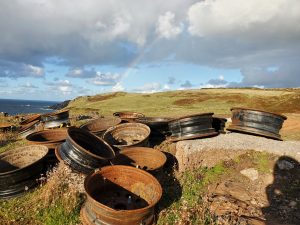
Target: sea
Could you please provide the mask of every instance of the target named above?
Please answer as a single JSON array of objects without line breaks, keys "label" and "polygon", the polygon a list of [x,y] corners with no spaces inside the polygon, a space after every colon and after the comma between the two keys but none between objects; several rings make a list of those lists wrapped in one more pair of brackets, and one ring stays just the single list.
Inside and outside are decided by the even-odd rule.
[{"label": "sea", "polygon": [[5,112],[9,114],[10,115],[22,114],[35,113],[46,113],[54,111],[48,107],[58,103],[60,102],[54,101],[32,100],[28,100],[10,99],[0,99],[0,112]]}]

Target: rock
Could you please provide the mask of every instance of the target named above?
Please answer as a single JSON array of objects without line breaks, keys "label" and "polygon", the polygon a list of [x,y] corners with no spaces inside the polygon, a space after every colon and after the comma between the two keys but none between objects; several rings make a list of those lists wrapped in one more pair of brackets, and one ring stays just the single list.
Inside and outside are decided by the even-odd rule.
[{"label": "rock", "polygon": [[226,134],[221,134],[215,137],[192,140],[180,141],[176,143],[176,158],[178,161],[178,168],[180,172],[197,167],[214,167],[217,163],[235,158],[247,151],[252,150],[274,154],[281,156],[285,155],[293,158],[298,161],[300,161],[300,141],[284,141],[282,142],[261,137],[255,136],[236,133],[230,133]]},{"label": "rock", "polygon": [[69,104],[71,100],[66,100],[60,103],[55,104],[51,106],[49,106],[49,109],[58,110],[65,108]]},{"label": "rock", "polygon": [[289,170],[294,168],[294,164],[285,160],[282,160],[277,162],[277,167],[278,165],[279,169],[284,170]]},{"label": "rock", "polygon": [[251,200],[251,195],[242,184],[227,181],[222,183],[216,188],[216,189],[214,193],[218,195],[230,196],[235,199],[237,199],[241,201],[246,202]]},{"label": "rock", "polygon": [[296,201],[291,201],[289,204],[290,207],[296,207],[297,203]]},{"label": "rock", "polygon": [[250,169],[245,169],[241,171],[240,172],[240,173],[248,178],[253,181],[257,180],[259,175],[257,170],[253,168],[248,168]]}]

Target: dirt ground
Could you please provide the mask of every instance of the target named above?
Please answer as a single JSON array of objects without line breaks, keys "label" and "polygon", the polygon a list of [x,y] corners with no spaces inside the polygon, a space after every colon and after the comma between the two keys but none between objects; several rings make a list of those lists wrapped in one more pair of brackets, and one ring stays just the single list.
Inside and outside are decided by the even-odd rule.
[{"label": "dirt ground", "polygon": [[212,212],[219,216],[219,221],[221,225],[223,220],[232,221],[232,224],[266,224],[266,225],[300,224],[300,163],[291,158],[286,156],[280,157],[273,155],[261,155],[261,153],[249,152],[233,160],[225,162],[224,165],[230,170],[221,178],[221,182],[213,184],[208,188],[208,192],[205,200],[210,203],[210,208]]},{"label": "dirt ground", "polygon": [[288,118],[284,123],[281,132],[281,134],[284,140],[300,140],[300,114],[296,113],[292,113],[294,114],[286,114]]}]

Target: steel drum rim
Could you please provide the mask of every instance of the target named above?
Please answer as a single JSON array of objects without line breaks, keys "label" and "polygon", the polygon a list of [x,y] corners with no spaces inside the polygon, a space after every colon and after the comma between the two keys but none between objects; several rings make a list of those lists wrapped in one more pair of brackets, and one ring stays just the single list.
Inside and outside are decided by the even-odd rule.
[{"label": "steel drum rim", "polygon": [[[85,225],[90,225],[95,223],[90,223],[89,216],[88,218],[88,213],[86,208],[88,207],[86,203],[85,202],[81,208],[80,213],[81,222]],[[149,223],[146,224],[153,224],[155,220],[155,217],[154,212],[149,215],[150,219]],[[119,221],[121,222],[120,219]]]},{"label": "steel drum rim", "polygon": [[165,125],[167,126],[170,121],[174,119],[173,118],[167,117],[140,117],[135,120],[136,122],[145,124],[149,126],[161,126]]},{"label": "steel drum rim", "polygon": [[179,137],[171,137],[173,136],[167,137],[167,140],[172,142],[179,141],[194,139],[198,138],[207,137],[211,137],[215,136],[219,134],[219,132],[214,131],[214,132],[202,134],[198,134],[186,135]]},{"label": "steel drum rim", "polygon": [[96,155],[93,153],[88,151],[75,142],[71,136],[70,138],[69,131],[75,129],[73,128],[70,129],[69,128],[67,132],[67,136],[66,140],[70,141],[77,149],[81,151],[98,159],[103,160],[110,160],[114,158],[115,157],[115,153],[111,146],[103,139],[90,132],[84,130],[79,128],[74,128],[76,129],[80,132],[82,132],[94,137],[95,138],[97,139],[110,150],[112,156],[108,158],[107,156],[107,158],[100,156]]},{"label": "steel drum rim", "polygon": [[114,125],[110,126],[110,127],[98,130],[89,130],[86,126],[96,121],[96,120],[105,119],[105,117],[103,118],[96,119],[88,122],[80,126],[81,129],[84,129],[95,134],[106,131],[108,129],[111,127],[115,126],[120,124],[122,120],[120,117],[115,116],[115,117],[110,118],[113,119],[111,118],[118,120],[119,122]]},{"label": "steel drum rim", "polygon": [[58,139],[49,141],[35,141],[29,140],[27,139],[31,137],[29,136],[33,136],[33,135],[41,133],[46,132],[52,133],[59,132],[63,133],[63,131],[67,132],[67,129],[58,129],[54,130],[50,129],[48,130],[44,130],[35,132],[28,135],[27,135],[25,139],[28,141],[32,143],[42,143],[46,145],[47,144],[52,144],[64,142],[66,138],[62,139]]},{"label": "steel drum rim", "polygon": [[169,121],[169,123],[176,122],[174,121],[189,119],[194,117],[203,116],[211,116],[215,113],[210,112],[209,113],[205,113],[193,114],[183,116],[176,118],[173,119]]},{"label": "steel drum rim", "polygon": [[[117,148],[132,147],[136,146],[140,144],[143,144],[143,142],[147,142],[149,137],[151,133],[151,131],[150,127],[145,124],[141,123],[123,123],[125,124],[121,124],[108,128],[103,135],[103,139],[105,142],[105,136],[109,134],[112,131],[117,128],[120,128],[121,130],[126,129],[126,127],[133,125],[138,125],[138,127],[142,127],[143,129],[147,130],[147,134],[144,139],[140,140],[140,141],[133,144],[127,145],[128,144],[121,145],[117,144],[113,144],[111,145]],[[110,145],[108,142],[107,143]]]},{"label": "steel drum rim", "polygon": [[35,125],[40,122],[38,120],[34,120],[36,121],[33,121],[27,124],[20,127],[19,133],[25,132],[26,131],[30,129]]},{"label": "steel drum rim", "polygon": [[260,112],[270,114],[281,117],[283,120],[286,120],[287,118],[285,115],[277,113],[266,111],[258,109],[251,108],[237,107],[233,107],[229,110],[233,111],[234,110],[246,110]]},{"label": "steel drum rim", "polygon": [[28,118],[20,122],[20,125],[25,125],[30,123],[36,120],[40,120],[41,116],[41,114],[35,114],[33,115],[32,115]]},{"label": "steel drum rim", "polygon": [[[155,152],[155,154],[159,154],[163,159],[163,163],[158,167],[153,169],[150,169],[144,170],[150,172],[160,170],[165,164],[167,160],[167,159],[166,155],[162,152],[156,149],[147,147],[128,147],[123,149],[118,153],[121,154],[125,154],[129,152],[130,153],[135,151],[144,152],[142,153],[146,152],[147,153],[153,151],[151,152]],[[114,165],[124,165],[122,164],[114,164],[114,161],[116,158],[112,161],[113,166]],[[116,157],[118,157],[117,155]]]},{"label": "steel drum rim", "polygon": [[[138,118],[145,117],[145,115],[141,113],[137,112],[129,111],[117,111],[119,112],[115,112],[114,111],[113,116],[118,117],[120,117],[122,119],[134,119]],[[122,114],[128,115],[123,117],[122,117]]]},{"label": "steel drum rim", "polygon": [[[72,159],[68,155],[64,153],[66,156],[67,160],[62,159],[60,151],[61,151],[61,145],[60,145],[55,148],[55,156],[57,157],[58,161],[63,163],[69,167],[72,171],[80,174],[84,174],[85,175],[90,173],[94,171],[95,169],[94,167],[92,168],[89,166],[85,164],[83,164],[79,162]],[[68,160],[73,162],[73,164],[68,161]],[[75,163],[75,167],[74,165]]]},{"label": "steel drum rim", "polygon": [[[88,174],[84,181],[84,189],[87,196],[87,201],[91,201],[93,204],[97,205],[106,210],[113,213],[117,213],[119,212],[124,213],[128,212],[129,213],[140,213],[144,211],[145,210],[153,208],[159,201],[161,199],[163,190],[158,180],[152,175],[150,173],[140,169],[129,166],[121,165],[112,165],[108,166],[105,166],[99,169],[98,171]],[[135,171],[147,176],[151,178],[152,182],[156,183],[155,184],[158,188],[159,189],[158,196],[155,200],[155,202],[145,207],[137,209],[131,210],[116,210],[109,207],[97,201],[86,191],[87,189],[87,183],[90,178],[95,174],[97,174],[104,170],[106,170],[113,167],[115,167],[115,168],[119,167],[122,171],[126,170]]]},{"label": "steel drum rim", "polygon": [[230,125],[227,129],[227,130],[232,131],[237,131],[242,133],[253,134],[261,136],[278,140],[280,140],[282,141],[281,135],[279,134],[273,134],[269,132],[264,132],[260,130],[254,128],[244,127],[234,125]]},{"label": "steel drum rim", "polygon": [[42,149],[47,151],[46,152],[41,158],[36,161],[35,161],[32,163],[24,167],[9,171],[2,173],[0,172],[1,177],[3,175],[8,175],[18,172],[31,166],[36,163],[38,163],[43,160],[44,160],[49,151],[49,148],[47,146],[43,145],[31,145],[29,146],[25,146],[14,148],[10,150],[4,152],[0,154],[0,157],[7,154],[8,153],[13,150],[17,150],[27,148],[44,148]]}]

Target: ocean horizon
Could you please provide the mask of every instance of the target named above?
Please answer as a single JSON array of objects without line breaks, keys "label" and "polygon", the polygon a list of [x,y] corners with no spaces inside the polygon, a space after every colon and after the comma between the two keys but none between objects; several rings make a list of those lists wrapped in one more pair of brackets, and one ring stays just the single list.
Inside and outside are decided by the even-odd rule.
[{"label": "ocean horizon", "polygon": [[22,114],[35,113],[45,113],[53,111],[53,110],[49,108],[51,106],[60,102],[61,101],[53,101],[37,100],[33,100],[13,99],[0,99],[0,112],[5,112],[9,114],[10,115]]}]

